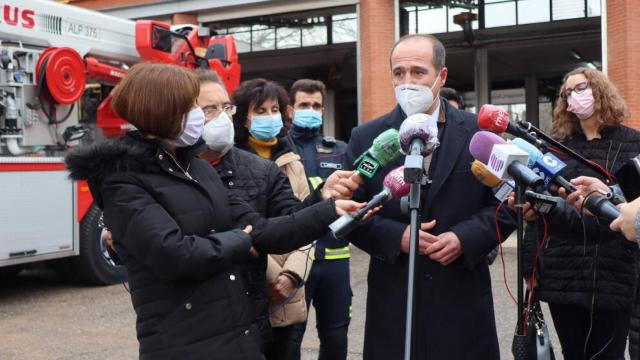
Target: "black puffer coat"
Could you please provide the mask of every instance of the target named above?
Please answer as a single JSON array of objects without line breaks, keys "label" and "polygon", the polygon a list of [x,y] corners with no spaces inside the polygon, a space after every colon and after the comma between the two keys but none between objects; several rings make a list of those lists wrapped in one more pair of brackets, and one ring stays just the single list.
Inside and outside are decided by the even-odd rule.
[{"label": "black puffer coat", "polygon": [[[325,232],[328,224],[337,218],[332,201],[320,203],[290,216],[265,220],[252,210],[250,206],[227,192],[214,168],[205,161],[195,158],[196,147],[180,149],[176,155],[183,167],[156,141],[147,139],[134,132],[117,139],[78,149],[69,154],[66,161],[74,179],[88,179],[91,191],[97,204],[104,210],[106,224],[113,233],[115,249],[127,268],[132,301],[137,317],[137,329],[141,359],[261,359],[259,331],[254,323],[255,315],[240,275],[239,265],[248,262],[248,248],[252,245],[261,253],[284,253],[308,243]],[[254,229],[250,237],[238,229],[252,223]]]},{"label": "black puffer coat", "polygon": [[[268,218],[289,214],[303,207],[321,201],[321,195],[319,189],[315,191],[301,203],[293,193],[288,178],[273,161],[265,159],[255,154],[233,147],[221,160],[215,167],[218,172],[223,183],[230,192],[243,200],[262,216]],[[265,293],[266,281],[267,255],[263,254],[257,259],[252,259],[246,264],[241,267],[243,277],[247,282],[247,289],[257,314],[257,323],[263,336],[263,340],[267,342],[271,340],[271,331],[268,309],[269,304]]]},{"label": "black puffer coat", "polygon": [[[638,286],[636,290],[636,298],[634,306],[630,323],[629,344],[629,353],[632,359],[640,359],[640,286]],[[640,274],[640,266],[638,266],[638,270]]]},{"label": "black puffer coat", "polygon": [[[539,266],[538,295],[541,300],[552,303],[575,305],[590,307],[593,296],[596,308],[611,309],[629,309],[635,297],[636,277],[636,266],[639,246],[626,240],[619,234],[611,232],[606,225],[602,227],[594,217],[585,216],[585,228],[583,229],[579,214],[574,208],[566,207],[563,214],[550,220],[550,237],[546,246],[541,255]],[[630,158],[640,153],[640,133],[623,126],[605,129],[602,133],[602,138],[588,141],[580,131],[563,143],[586,158],[597,162],[611,173],[616,171]],[[538,242],[543,237],[540,225],[529,224],[525,239],[525,274],[529,275],[534,261]],[[571,158],[562,157],[567,164],[563,177],[570,179],[583,175],[597,177],[604,180],[602,176]]]}]

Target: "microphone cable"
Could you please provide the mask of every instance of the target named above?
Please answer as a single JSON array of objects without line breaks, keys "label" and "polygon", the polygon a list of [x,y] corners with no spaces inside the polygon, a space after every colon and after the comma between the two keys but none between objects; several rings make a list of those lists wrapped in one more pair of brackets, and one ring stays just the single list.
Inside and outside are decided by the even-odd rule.
[{"label": "microphone cable", "polygon": [[[592,293],[589,309],[589,329],[583,347],[583,358],[586,358],[589,341],[593,331],[593,325],[595,312],[597,277],[597,260],[599,245],[596,243],[594,248],[593,261]],[[586,226],[584,218],[585,214],[584,212],[585,208],[584,206],[589,197],[599,192],[597,189],[587,194],[582,203],[580,209],[581,220],[583,229],[583,256],[586,256],[586,251],[587,235]],[[611,336],[604,346],[591,357],[590,360],[594,359],[605,350],[613,340],[615,336],[615,327]],[[598,224],[600,223],[597,216],[593,216]]]},{"label": "microphone cable", "polygon": [[[527,306],[525,310],[523,327],[524,331],[524,335],[526,336],[528,316],[532,305],[533,294],[537,285],[537,268],[540,257],[542,250],[546,247],[546,243],[548,239],[548,222],[545,216],[542,214],[543,226],[543,236],[541,241],[537,249],[535,259],[533,265],[530,280],[531,278],[531,287],[527,301]],[[535,287],[533,286],[534,282],[536,285]]]},{"label": "microphone cable", "polygon": [[504,257],[504,253],[502,245],[503,239],[501,231],[499,226],[498,219],[499,212],[502,208],[507,200],[506,198],[497,206],[496,211],[494,217],[494,224],[495,224],[498,243],[499,252],[501,260],[503,271],[503,279],[507,292],[513,301],[517,306],[517,301],[513,293],[508,284],[506,268]]}]

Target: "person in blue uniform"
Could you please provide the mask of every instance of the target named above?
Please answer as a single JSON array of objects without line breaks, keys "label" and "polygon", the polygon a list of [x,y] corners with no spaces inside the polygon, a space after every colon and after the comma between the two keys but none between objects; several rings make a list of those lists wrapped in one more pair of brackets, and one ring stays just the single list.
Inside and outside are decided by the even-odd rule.
[{"label": "person in blue uniform", "polygon": [[[347,356],[347,337],[351,314],[351,294],[349,269],[350,259],[349,244],[347,240],[338,240],[329,233],[317,240],[314,255],[314,260],[309,277],[305,285],[307,306],[314,305],[316,312],[316,325],[320,342],[319,359],[344,360]],[[335,171],[349,169],[346,158],[347,144],[330,136],[323,136],[321,132],[324,118],[324,102],[326,95],[325,85],[319,80],[302,79],[295,82],[290,89],[290,98],[293,105],[293,122],[287,138],[292,144],[294,149],[300,156],[311,187],[315,188]],[[307,323],[295,325],[299,328],[298,334],[301,342]]]}]

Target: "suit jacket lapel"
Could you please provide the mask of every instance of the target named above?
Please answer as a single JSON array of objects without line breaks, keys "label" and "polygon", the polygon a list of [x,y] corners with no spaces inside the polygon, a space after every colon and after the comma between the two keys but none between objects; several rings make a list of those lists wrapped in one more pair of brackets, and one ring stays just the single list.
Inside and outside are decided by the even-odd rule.
[{"label": "suit jacket lapel", "polygon": [[[407,117],[398,104],[396,106],[386,121],[387,128],[394,128],[398,131],[402,123]],[[405,161],[405,156],[399,156],[398,158],[388,165],[390,169],[394,169],[400,166],[403,166]]]},{"label": "suit jacket lapel", "polygon": [[455,115],[455,111],[450,111],[451,107],[444,100],[441,107],[445,111],[446,125],[446,129],[441,140],[441,144],[438,150],[437,162],[433,172],[430,177],[433,180],[428,192],[426,206],[429,207],[433,204],[433,200],[454,168],[458,158],[462,151],[466,151],[465,146],[468,129],[462,126],[462,119]]}]

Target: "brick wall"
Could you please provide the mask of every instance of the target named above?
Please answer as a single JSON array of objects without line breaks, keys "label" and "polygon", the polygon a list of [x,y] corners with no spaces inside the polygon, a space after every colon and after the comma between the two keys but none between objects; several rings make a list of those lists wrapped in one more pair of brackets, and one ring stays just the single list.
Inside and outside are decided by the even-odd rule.
[{"label": "brick wall", "polygon": [[607,0],[607,45],[608,75],[621,92],[628,105],[631,115],[627,125],[640,130],[640,20],[640,2],[636,0]]},{"label": "brick wall", "polygon": [[389,60],[390,51],[395,41],[394,8],[394,0],[369,0],[360,2],[360,52],[361,56],[359,64],[362,78],[361,85],[361,112],[360,117],[363,122],[369,121],[390,111],[396,104],[392,84]]},{"label": "brick wall", "polygon": [[179,13],[171,15],[172,25],[185,24],[189,24],[198,25],[198,18],[196,14],[190,14]]}]

